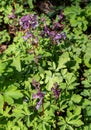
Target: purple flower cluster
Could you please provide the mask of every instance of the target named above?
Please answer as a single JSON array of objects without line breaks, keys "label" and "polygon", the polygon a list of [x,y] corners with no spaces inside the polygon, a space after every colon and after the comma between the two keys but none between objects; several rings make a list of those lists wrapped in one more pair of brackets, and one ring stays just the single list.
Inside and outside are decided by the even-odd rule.
[{"label": "purple flower cluster", "polygon": [[[40,83],[35,81],[33,78],[32,83],[33,87],[34,86],[37,91],[37,93],[32,95],[32,98],[35,99],[39,99],[39,100],[36,104],[36,108],[38,111],[40,107],[43,103],[44,98],[45,94],[45,93],[40,90]],[[58,99],[60,94],[61,90],[62,89],[58,88],[58,84],[56,81],[53,85],[53,87],[51,89],[52,92],[54,97],[56,98],[54,99]]]},{"label": "purple flower cluster", "polygon": [[[61,43],[59,42],[63,39],[64,41],[66,38],[66,34],[64,32],[62,33],[64,26],[60,21],[63,19],[63,14],[61,11],[60,14],[58,16],[58,22],[52,22],[54,23],[50,26],[48,26],[45,18],[40,19],[40,23],[39,25],[41,30],[40,30],[42,38],[43,37],[45,37],[50,39],[52,43],[58,43],[56,44]],[[31,15],[29,14],[20,18],[19,23],[23,30],[24,31],[28,31],[24,34],[23,38],[25,41],[30,38],[30,43],[31,41],[34,46],[37,42],[38,44],[38,37],[35,37],[33,33],[35,28],[38,26],[38,20],[36,15],[32,14]]]},{"label": "purple flower cluster", "polygon": [[55,83],[54,84],[51,90],[52,90],[53,94],[56,100],[57,99],[58,99],[61,91],[62,90],[58,88],[58,83],[57,82]]},{"label": "purple flower cluster", "polygon": [[37,111],[40,107],[42,105],[45,94],[46,93],[40,91],[35,94],[33,94],[33,99],[39,99],[39,100],[36,105],[36,107]]},{"label": "purple flower cluster", "polygon": [[31,27],[33,29],[35,29],[38,25],[38,21],[36,15],[32,14],[33,15],[27,15],[20,18],[19,22],[22,28],[25,29],[29,29]]},{"label": "purple flower cluster", "polygon": [[59,43],[62,38],[62,35],[61,34],[54,31],[52,31],[51,30],[50,35],[51,38],[54,42]]},{"label": "purple flower cluster", "polygon": [[49,37],[50,31],[49,27],[48,26],[44,26],[42,33],[41,31],[41,36],[44,37]]},{"label": "purple flower cluster", "polygon": [[37,16],[33,14],[30,15],[30,14],[27,15],[20,18],[19,23],[22,28],[26,33],[25,32],[23,38],[26,42],[26,40],[30,39],[30,42],[34,45],[38,43],[38,38],[34,36],[33,32],[32,32],[38,25],[38,23]]},{"label": "purple flower cluster", "polygon": [[61,39],[65,40],[66,38],[66,33],[64,32],[62,33],[63,28],[64,28],[63,24],[61,24],[58,22],[54,22],[52,27],[51,28],[49,27],[45,24],[45,25],[42,32],[41,33],[42,38],[43,37],[47,37],[51,39],[51,41],[55,42],[56,43],[60,43],[60,40],[63,40]]},{"label": "purple flower cluster", "polygon": [[48,37],[55,42],[57,43],[61,42],[59,41],[63,39],[65,40],[66,38],[66,33],[65,32],[61,33],[53,30],[51,32],[50,30],[47,26],[46,28],[45,26],[44,31],[42,31],[41,36],[43,36],[44,38],[44,36]]},{"label": "purple flower cluster", "polygon": [[39,99],[39,100],[36,105],[36,109],[39,110],[40,106],[42,105],[45,94],[44,92],[41,92],[40,87],[40,83],[38,81],[38,83],[34,80],[33,79],[32,84],[35,88],[37,91],[37,93],[32,95],[33,99]]}]

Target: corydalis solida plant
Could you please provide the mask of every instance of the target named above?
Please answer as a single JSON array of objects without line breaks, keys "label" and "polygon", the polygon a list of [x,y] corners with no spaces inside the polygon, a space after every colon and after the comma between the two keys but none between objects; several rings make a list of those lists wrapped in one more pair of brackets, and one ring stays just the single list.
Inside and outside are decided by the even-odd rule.
[{"label": "corydalis solida plant", "polygon": [[[35,81],[33,78],[32,83],[33,87],[34,86],[37,91],[37,93],[32,95],[33,99],[39,99],[39,100],[36,105],[36,109],[39,110],[40,107],[43,103],[44,98],[45,94],[45,93],[40,90],[40,83]],[[58,83],[56,83],[58,82],[54,83],[53,87],[51,88],[53,95],[55,98],[56,99],[58,99],[60,94],[61,90],[62,89],[58,88]]]},{"label": "corydalis solida plant", "polygon": [[28,13],[28,15],[21,17],[19,21],[20,24],[23,29],[29,29],[31,27],[33,29],[35,29],[38,25],[38,21],[36,15],[32,15],[34,14],[30,15]]},{"label": "corydalis solida plant", "polygon": [[[34,34],[35,28],[37,31],[37,26],[40,30],[39,33],[41,34],[37,34],[44,38],[45,36],[45,38],[49,38],[52,43],[54,43],[59,44],[61,40],[65,40],[66,38],[66,34],[62,32],[64,28],[63,24],[60,23],[60,21],[59,23],[60,19],[59,20],[58,22],[53,22],[51,26],[47,25],[46,20],[47,19],[40,19],[40,22],[37,18],[37,15],[31,14],[31,15],[29,14],[20,18],[19,23],[23,30],[27,31],[26,32],[23,37],[25,41],[26,40],[30,38],[31,40],[32,36],[34,38],[35,37],[36,40],[36,36],[34,36],[36,34]],[[32,35],[31,37],[31,33]],[[63,15],[62,16],[63,18]]]},{"label": "corydalis solida plant", "polygon": [[63,32],[62,31],[64,27],[63,24],[58,23],[60,22],[55,22],[51,25],[53,26],[51,27],[46,24],[45,25],[43,28],[41,32],[41,36],[44,37],[48,38],[53,42],[58,43],[56,44],[60,43],[61,40],[65,40],[66,38],[66,34],[67,33]]},{"label": "corydalis solida plant", "polygon": [[38,111],[40,107],[43,103],[43,101],[45,94],[45,93],[40,90],[40,83],[38,81],[38,83],[34,80],[32,80],[32,84],[35,88],[37,91],[37,93],[32,95],[33,99],[39,99],[39,100],[36,104],[36,108]]},{"label": "corydalis solida plant", "polygon": [[56,83],[58,82],[54,83],[52,88],[51,89],[53,94],[56,100],[57,99],[58,99],[60,94],[61,90],[62,89],[58,88],[58,83]]}]

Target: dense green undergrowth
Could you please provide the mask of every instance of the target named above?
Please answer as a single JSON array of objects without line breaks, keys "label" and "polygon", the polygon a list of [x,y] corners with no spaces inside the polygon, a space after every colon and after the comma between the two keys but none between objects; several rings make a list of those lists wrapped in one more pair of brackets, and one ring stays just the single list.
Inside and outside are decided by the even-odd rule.
[{"label": "dense green undergrowth", "polygon": [[[68,1],[64,0],[62,1],[58,0],[55,2],[52,0],[49,2],[48,6],[42,14],[42,10],[39,14],[35,5],[37,5],[37,1],[27,0],[29,1],[19,0],[14,1],[12,0],[5,0],[0,2],[0,130],[90,130],[91,128],[91,63],[91,0],[70,0]],[[52,11],[47,11],[50,4],[52,8]]]}]

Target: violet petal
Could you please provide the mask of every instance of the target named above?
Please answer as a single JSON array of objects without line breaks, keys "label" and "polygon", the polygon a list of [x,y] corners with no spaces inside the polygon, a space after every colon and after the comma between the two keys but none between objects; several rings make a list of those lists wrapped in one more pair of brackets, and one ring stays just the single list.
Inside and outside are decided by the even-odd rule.
[{"label": "violet petal", "polygon": [[37,101],[36,108],[38,111],[41,105],[42,105],[43,99],[39,99],[41,100],[38,102]]}]

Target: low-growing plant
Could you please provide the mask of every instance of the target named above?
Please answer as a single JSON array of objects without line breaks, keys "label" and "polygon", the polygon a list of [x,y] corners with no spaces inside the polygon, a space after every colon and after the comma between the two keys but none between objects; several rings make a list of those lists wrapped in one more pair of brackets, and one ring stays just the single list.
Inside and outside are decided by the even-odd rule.
[{"label": "low-growing plant", "polygon": [[[38,14],[34,11],[34,6],[32,0],[26,1],[21,0],[19,1],[9,1],[5,0],[0,3],[1,7],[0,12],[0,42],[0,83],[0,130],[90,130],[91,126],[90,120],[91,116],[91,109],[90,111],[91,103],[90,81],[91,77],[91,58],[90,54],[91,48],[90,41],[91,43],[90,29],[90,10],[89,6],[91,2],[89,1],[82,2],[84,1],[79,0],[75,2],[71,0],[72,1],[68,1],[73,5],[68,6],[67,1],[61,2],[58,0],[58,3],[64,4],[62,9],[60,4],[57,11],[47,15],[42,13]],[[53,3],[57,4],[56,2]]]}]

